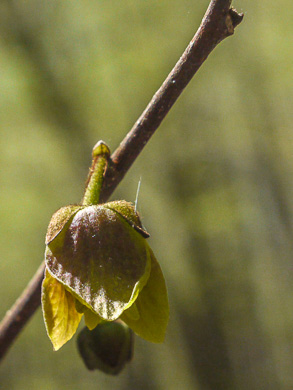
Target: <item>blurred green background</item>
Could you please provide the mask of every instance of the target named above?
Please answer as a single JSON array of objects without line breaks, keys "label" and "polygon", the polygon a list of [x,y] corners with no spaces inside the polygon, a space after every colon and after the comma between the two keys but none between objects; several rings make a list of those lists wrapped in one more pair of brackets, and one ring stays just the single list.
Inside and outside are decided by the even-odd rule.
[{"label": "blurred green background", "polygon": [[[134,359],[117,378],[97,372],[88,372],[79,358],[74,339],[57,352],[53,352],[39,310],[24,330],[0,366],[0,387],[4,390],[112,389],[171,390],[293,390],[293,152],[292,2],[288,0],[259,2],[236,0],[233,5],[246,16],[234,35],[221,43],[196,75],[116,191],[113,198],[134,201],[140,176],[142,181],[139,197],[139,209],[145,226],[151,234],[150,243],[162,266],[169,289],[171,316],[165,344],[157,345],[136,338]],[[1,0],[0,7],[0,245],[1,294],[0,313],[2,317],[22,291],[43,258],[45,232],[52,213],[61,206],[78,202],[81,198],[94,144],[102,138],[114,151],[177,60],[194,34],[208,5],[208,0],[170,0],[80,1]]]}]

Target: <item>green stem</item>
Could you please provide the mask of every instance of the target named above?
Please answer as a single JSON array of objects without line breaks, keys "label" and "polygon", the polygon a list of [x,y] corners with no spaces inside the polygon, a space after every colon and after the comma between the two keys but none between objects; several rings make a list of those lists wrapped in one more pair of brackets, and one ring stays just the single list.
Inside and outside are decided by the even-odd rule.
[{"label": "green stem", "polygon": [[110,152],[109,147],[102,141],[100,141],[94,146],[92,154],[93,160],[92,158],[92,163],[86,185],[84,196],[81,204],[87,206],[91,205],[95,205],[99,203],[100,194],[103,182],[105,169],[110,156]]}]

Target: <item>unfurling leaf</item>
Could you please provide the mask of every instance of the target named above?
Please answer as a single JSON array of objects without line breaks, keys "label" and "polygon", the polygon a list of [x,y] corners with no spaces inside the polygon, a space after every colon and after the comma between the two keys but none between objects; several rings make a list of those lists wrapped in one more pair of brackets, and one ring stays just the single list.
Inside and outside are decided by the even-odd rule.
[{"label": "unfurling leaf", "polygon": [[115,211],[108,208],[106,204],[85,207],[77,212],[70,221],[66,223],[62,231],[48,244],[46,252],[46,265],[52,275],[76,295],[83,303],[104,320],[112,321],[118,318],[135,300],[149,278],[151,259],[144,237],[132,227],[130,223]]},{"label": "unfurling leaf", "polygon": [[[68,206],[57,211],[49,225],[45,258],[47,272],[43,287],[43,309],[47,330],[55,349],[59,348],[74,335],[82,314],[89,331],[100,327],[106,321],[111,322],[120,318],[137,334],[149,341],[156,342],[163,342],[169,315],[169,310],[166,285],[159,265],[146,241],[148,234],[143,228],[138,215],[132,205],[124,201],[117,201],[99,205]],[[63,319],[63,314],[65,307],[70,308]]]},{"label": "unfurling leaf", "polygon": [[46,270],[45,278],[42,285],[42,306],[45,323],[48,335],[52,342],[55,351],[63,346],[74,335],[82,317],[82,314],[78,313],[75,306],[75,299],[70,292],[67,291],[61,283],[51,276],[49,272]]},{"label": "unfurling leaf", "polygon": [[151,269],[150,276],[146,285],[140,293],[135,303],[137,313],[134,317],[132,310],[132,306],[122,314],[121,318],[136,334],[149,341],[159,343],[164,341],[166,329],[169,318],[169,311],[167,291],[164,278],[160,267],[151,249],[149,248],[151,259]]}]

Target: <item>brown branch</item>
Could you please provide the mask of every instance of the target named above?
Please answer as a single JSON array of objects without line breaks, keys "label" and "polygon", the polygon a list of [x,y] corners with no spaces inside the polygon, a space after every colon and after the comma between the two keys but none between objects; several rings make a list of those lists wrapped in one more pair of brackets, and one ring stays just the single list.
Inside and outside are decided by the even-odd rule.
[{"label": "brown branch", "polygon": [[[105,175],[104,183],[101,194],[101,201],[106,201],[123,178],[134,161],[169,111],[186,86],[214,48],[225,38],[233,34],[235,27],[243,20],[243,14],[239,14],[231,7],[231,0],[212,0],[199,28],[196,34],[167,78],[153,97],[149,104],[131,130],[111,157],[110,163]],[[8,311],[0,325],[0,360],[5,354],[18,334],[40,304],[40,289],[44,271],[44,264],[42,264],[29,284],[12,308]]]},{"label": "brown branch", "polygon": [[0,360],[3,358],[14,340],[20,332],[24,326],[40,305],[41,289],[41,285],[44,274],[45,266],[43,262],[25,289],[9,311],[6,314],[0,325]]},{"label": "brown branch", "polygon": [[233,34],[235,27],[243,20],[243,14],[239,14],[232,8],[230,8],[231,0],[212,0],[197,32],[175,66],[154,96],[138,120],[113,154],[111,158],[112,164],[106,173],[102,195],[102,200],[105,201],[111,195],[141,151],[156,130],[186,86],[211,52],[223,39]]}]

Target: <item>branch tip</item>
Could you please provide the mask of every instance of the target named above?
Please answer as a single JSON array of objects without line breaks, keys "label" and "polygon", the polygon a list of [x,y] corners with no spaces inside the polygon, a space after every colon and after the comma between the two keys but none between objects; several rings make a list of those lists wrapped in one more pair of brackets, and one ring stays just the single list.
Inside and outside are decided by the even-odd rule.
[{"label": "branch tip", "polygon": [[228,29],[228,30],[231,35],[234,33],[234,29],[242,22],[244,15],[244,13],[238,13],[233,7],[229,9],[227,17],[226,22]]}]

